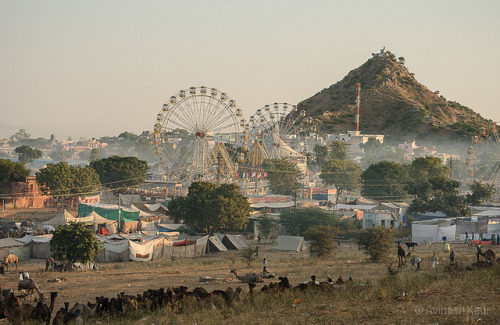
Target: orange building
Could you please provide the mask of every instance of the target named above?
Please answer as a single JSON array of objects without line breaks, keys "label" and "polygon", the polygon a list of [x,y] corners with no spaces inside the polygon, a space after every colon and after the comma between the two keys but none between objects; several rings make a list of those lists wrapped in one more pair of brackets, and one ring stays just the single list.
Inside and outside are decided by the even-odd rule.
[{"label": "orange building", "polygon": [[44,194],[44,187],[40,185],[36,182],[36,177],[32,176],[27,176],[24,182],[10,182],[11,192],[9,196],[5,203],[8,208],[22,209],[23,208],[41,208],[47,206],[51,204],[53,199],[52,197]]}]

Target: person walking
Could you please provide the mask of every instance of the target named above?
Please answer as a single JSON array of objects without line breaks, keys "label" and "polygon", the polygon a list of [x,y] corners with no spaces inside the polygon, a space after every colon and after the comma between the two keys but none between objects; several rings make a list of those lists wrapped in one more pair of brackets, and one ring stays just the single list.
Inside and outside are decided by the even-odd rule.
[{"label": "person walking", "polygon": [[267,273],[268,272],[267,267],[268,266],[266,258],[264,258],[263,263],[263,273]]},{"label": "person walking", "polygon": [[45,263],[45,271],[48,271],[49,270],[50,262],[50,257],[47,257]]},{"label": "person walking", "polygon": [[415,260],[416,260],[415,256],[412,256],[410,260],[411,264],[411,266],[412,272],[415,268]]},{"label": "person walking", "polygon": [[432,268],[435,268],[436,264],[439,264],[438,258],[436,257],[435,253],[433,253],[432,260]]},{"label": "person walking", "polygon": [[421,260],[420,256],[417,256],[415,259],[415,264],[416,262],[417,266],[415,270],[416,271],[421,271],[420,268],[420,263],[422,262],[422,258]]},{"label": "person walking", "polygon": [[455,260],[455,257],[454,250],[451,250],[449,258],[450,258],[450,264],[454,264]]}]

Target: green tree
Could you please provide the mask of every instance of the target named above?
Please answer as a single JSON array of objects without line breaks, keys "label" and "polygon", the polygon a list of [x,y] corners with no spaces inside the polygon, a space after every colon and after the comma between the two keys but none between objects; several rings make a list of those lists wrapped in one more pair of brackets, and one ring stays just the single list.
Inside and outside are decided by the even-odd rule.
[{"label": "green tree", "polygon": [[489,184],[482,183],[478,181],[474,181],[469,187],[471,193],[466,194],[466,200],[468,204],[473,206],[477,206],[481,205],[485,201],[491,199],[495,191],[493,185]]},{"label": "green tree", "polygon": [[399,57],[398,60],[400,64],[405,65],[405,58],[403,57]]},{"label": "green tree", "polygon": [[338,141],[333,141],[330,145],[330,158],[333,159],[346,160],[348,157],[347,152],[348,144],[337,140]]},{"label": "green tree", "polygon": [[33,161],[42,157],[42,151],[37,149],[34,149],[28,146],[25,145],[15,148],[14,152],[19,155],[18,156],[18,161],[24,164],[30,163]]},{"label": "green tree", "polygon": [[380,262],[384,260],[388,255],[392,247],[394,233],[392,229],[384,227],[372,227],[367,229],[360,231],[357,239],[358,244],[370,257],[373,262]]},{"label": "green tree", "polygon": [[300,172],[296,166],[296,163],[286,158],[279,159],[268,159],[264,160],[263,165],[263,169],[267,171],[268,175],[267,180],[269,181],[270,187],[271,192],[275,194],[288,195],[296,196],[297,189],[298,185],[298,181],[300,176]]},{"label": "green tree", "polygon": [[87,166],[83,167],[79,166],[70,166],[65,162],[61,162],[56,164],[51,163],[36,173],[37,182],[48,187],[52,196],[63,196],[74,195],[82,197],[87,195],[97,189],[100,184],[98,175],[93,169]]},{"label": "green tree", "polygon": [[337,203],[342,194],[345,190],[350,191],[354,191],[358,189],[360,185],[361,175],[361,170],[358,164],[354,162],[346,160],[336,159],[329,159],[323,166],[321,172],[320,177],[326,184],[330,185],[334,185],[337,190]]},{"label": "green tree", "polygon": [[138,139],[138,135],[135,134],[131,132],[125,131],[126,132],[122,132],[119,136],[118,134],[118,138],[121,138],[128,142],[134,142]]},{"label": "green tree", "polygon": [[423,213],[430,211],[440,211],[444,213],[449,217],[460,217],[469,216],[471,212],[467,205],[467,201],[465,196],[459,195],[458,190],[460,186],[460,182],[447,177],[439,177],[435,177],[429,180],[429,184],[430,188],[429,193],[423,196],[418,196],[409,204],[408,213],[411,214],[418,212]]},{"label": "green tree", "polygon": [[16,142],[14,143],[22,144],[31,139],[31,135],[25,130],[27,129],[20,129],[19,131],[14,134],[10,137],[11,142]]},{"label": "green tree", "polygon": [[316,144],[313,150],[315,163],[321,170],[322,165],[324,164],[328,157],[329,153],[328,146],[324,145],[322,145]]},{"label": "green tree", "polygon": [[187,197],[182,197],[174,199],[169,202],[169,212],[176,222],[182,221],[194,229],[210,234],[222,229],[227,230],[241,230],[248,222],[247,218],[251,211],[249,200],[241,194],[239,186],[232,184],[223,184],[217,188],[214,183],[204,182],[193,182],[189,188]]},{"label": "green tree", "polygon": [[302,208],[300,209],[290,209],[284,210],[280,212],[280,223],[290,232],[294,235],[301,235],[308,229],[315,226],[322,225],[326,226],[334,223],[332,215],[327,213],[326,211],[318,208]]},{"label": "green tree", "polygon": [[79,157],[84,160],[86,160],[90,162],[101,159],[100,158],[100,154],[99,149],[95,148],[94,149],[83,151],[79,154]]},{"label": "green tree", "polygon": [[63,162],[68,160],[74,155],[75,151],[74,149],[65,149],[62,145],[58,145],[49,153],[49,157],[54,161],[58,161]]},{"label": "green tree", "polygon": [[365,196],[377,199],[383,201],[399,200],[405,198],[408,194],[407,189],[408,175],[406,167],[394,162],[382,161],[371,165],[363,172],[361,176],[363,183],[362,194]]},{"label": "green tree", "polygon": [[262,238],[267,239],[277,227],[277,224],[275,220],[266,215],[264,215],[260,217],[258,221],[258,225],[259,233]]},{"label": "green tree", "polygon": [[335,238],[339,232],[338,228],[330,226],[319,225],[308,228],[304,233],[304,237],[309,241],[311,254],[320,257],[324,257],[328,256],[332,254],[336,247]]},{"label": "green tree", "polygon": [[99,176],[100,182],[111,188],[117,188],[138,185],[144,183],[147,172],[149,168],[147,162],[134,157],[122,157],[115,156],[104,159],[96,160],[90,163],[90,167],[94,169]]},{"label": "green tree", "polygon": [[0,193],[5,193],[9,192],[7,185],[10,182],[23,181],[25,177],[30,175],[30,171],[26,169],[22,163],[17,162],[13,162],[7,159],[0,159]]},{"label": "green tree", "polygon": [[443,164],[441,159],[436,157],[420,157],[415,159],[414,159],[409,167],[408,174],[410,179],[408,189],[409,193],[421,197],[425,197],[432,194],[432,186],[429,180],[438,177],[449,177],[451,171],[449,167],[444,165]]},{"label": "green tree", "polygon": [[100,244],[95,235],[92,229],[87,228],[84,223],[76,222],[71,222],[68,224],[59,226],[53,234],[53,237],[50,242],[51,250],[55,258],[62,260],[66,260],[71,263],[79,262],[84,263],[96,261],[95,260],[101,249]]}]

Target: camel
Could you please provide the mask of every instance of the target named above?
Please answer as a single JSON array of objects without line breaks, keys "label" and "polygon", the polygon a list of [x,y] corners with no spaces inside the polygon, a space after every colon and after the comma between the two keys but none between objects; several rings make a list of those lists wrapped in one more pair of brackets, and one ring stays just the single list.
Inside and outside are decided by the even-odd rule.
[{"label": "camel", "polygon": [[259,275],[255,273],[251,273],[240,276],[237,270],[235,269],[234,269],[230,271],[231,273],[235,274],[236,278],[241,281],[247,283],[262,283],[264,282],[263,278]]},{"label": "camel", "polygon": [[27,278],[22,280],[18,283],[18,289],[19,291],[23,290],[26,291],[26,297],[29,298],[34,292],[35,290],[39,295],[41,300],[43,300],[43,294],[39,289],[35,281],[32,279]]},{"label": "camel", "polygon": [[397,253],[398,257],[398,264],[400,268],[403,265],[407,266],[406,265],[406,255],[405,251],[401,245],[402,244],[398,243],[398,249]]},{"label": "camel", "polygon": [[51,292],[50,306],[47,307],[44,303],[40,301],[33,310],[31,315],[31,319],[35,321],[42,322],[43,322],[48,325],[50,322],[55,300],[58,294],[57,292]]},{"label": "camel", "polygon": [[53,325],[59,325],[66,324],[69,322],[70,318],[68,310],[69,306],[69,303],[67,302],[64,303],[65,307],[64,308],[60,308],[60,309],[56,314],[53,320]]},{"label": "camel", "polygon": [[492,264],[496,261],[496,255],[494,251],[490,249],[486,250],[484,253],[479,249],[478,251],[479,255],[483,256],[488,261]]},{"label": "camel", "polygon": [[16,271],[17,271],[18,265],[18,258],[17,256],[13,254],[10,254],[6,257],[5,258],[4,262],[7,266],[7,270],[9,271],[12,263],[15,263],[16,267]]},{"label": "camel", "polygon": [[11,324],[22,324],[28,322],[31,318],[31,314],[34,308],[34,307],[28,304],[22,305],[17,297],[11,292],[8,297],[4,301],[3,307],[3,312]]}]

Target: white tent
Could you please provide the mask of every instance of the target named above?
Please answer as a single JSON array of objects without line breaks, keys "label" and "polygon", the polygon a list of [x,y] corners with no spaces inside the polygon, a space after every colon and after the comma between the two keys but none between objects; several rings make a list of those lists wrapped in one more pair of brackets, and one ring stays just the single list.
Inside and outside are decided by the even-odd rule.
[{"label": "white tent", "polygon": [[278,236],[277,239],[277,245],[273,247],[273,249],[280,250],[290,251],[294,251],[297,252],[306,250],[306,244],[304,238],[305,237],[295,236]]},{"label": "white tent", "polygon": [[85,223],[87,225],[94,225],[94,231],[97,231],[98,227],[98,224],[106,224],[106,228],[109,230],[110,234],[114,234],[117,233],[118,224],[116,220],[111,220],[103,217],[94,211],[92,211],[85,217],[80,218],[76,218],[77,221]]},{"label": "white tent", "polygon": [[441,219],[433,219],[433,220],[414,222],[412,224],[412,242],[421,242],[426,240],[432,242],[445,240],[454,240],[456,235],[456,225],[451,225],[450,221],[448,221]]},{"label": "white tent", "polygon": [[57,227],[61,225],[65,225],[71,221],[78,221],[78,219],[76,218],[70,213],[66,210],[64,210],[53,218],[41,223],[41,225],[48,225],[56,228]]}]

